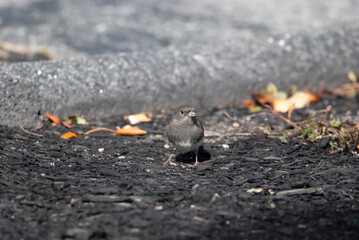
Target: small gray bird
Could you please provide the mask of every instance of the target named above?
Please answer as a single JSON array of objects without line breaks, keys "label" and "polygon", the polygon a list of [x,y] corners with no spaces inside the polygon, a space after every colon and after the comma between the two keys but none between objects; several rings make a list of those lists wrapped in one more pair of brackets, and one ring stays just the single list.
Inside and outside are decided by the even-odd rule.
[{"label": "small gray bird", "polygon": [[168,159],[164,164],[170,163],[177,152],[186,153],[191,151],[195,151],[196,155],[195,162],[194,166],[198,165],[198,149],[202,145],[204,137],[204,129],[199,119],[197,119],[194,108],[188,105],[184,105],[177,108],[174,113],[169,124],[166,127],[166,133],[169,140],[176,148],[176,152],[170,155]]}]

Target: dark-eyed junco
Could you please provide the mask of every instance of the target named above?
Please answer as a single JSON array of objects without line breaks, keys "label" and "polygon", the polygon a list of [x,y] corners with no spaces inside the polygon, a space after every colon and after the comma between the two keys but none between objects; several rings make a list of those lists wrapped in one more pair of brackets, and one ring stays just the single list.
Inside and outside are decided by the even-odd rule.
[{"label": "dark-eyed junco", "polygon": [[175,157],[177,152],[184,153],[192,151],[195,151],[196,157],[194,166],[198,165],[198,148],[202,145],[204,137],[204,129],[200,121],[196,116],[194,108],[188,105],[184,105],[177,108],[174,113],[169,124],[166,127],[166,133],[170,142],[175,146],[176,152],[169,157],[165,164],[169,163]]}]

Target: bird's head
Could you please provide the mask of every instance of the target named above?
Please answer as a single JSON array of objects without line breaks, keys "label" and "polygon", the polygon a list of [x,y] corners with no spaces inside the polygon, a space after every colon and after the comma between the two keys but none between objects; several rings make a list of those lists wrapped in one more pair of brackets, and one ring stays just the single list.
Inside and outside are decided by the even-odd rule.
[{"label": "bird's head", "polygon": [[186,105],[185,105],[178,107],[175,111],[175,119],[180,120],[186,120],[190,118],[192,118],[196,116],[195,111],[193,107]]}]

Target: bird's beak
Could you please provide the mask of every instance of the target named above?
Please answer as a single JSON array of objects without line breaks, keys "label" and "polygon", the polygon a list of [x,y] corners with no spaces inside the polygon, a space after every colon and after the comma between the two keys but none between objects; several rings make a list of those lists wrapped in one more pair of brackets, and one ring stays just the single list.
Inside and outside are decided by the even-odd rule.
[{"label": "bird's beak", "polygon": [[188,114],[189,117],[195,117],[195,112],[194,111],[190,111]]}]

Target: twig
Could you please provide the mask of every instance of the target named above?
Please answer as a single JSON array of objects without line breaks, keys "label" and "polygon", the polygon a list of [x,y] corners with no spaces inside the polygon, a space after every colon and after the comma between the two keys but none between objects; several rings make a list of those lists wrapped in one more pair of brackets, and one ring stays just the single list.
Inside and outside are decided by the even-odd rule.
[{"label": "twig", "polygon": [[26,133],[36,136],[40,137],[44,137],[44,135],[31,132],[25,129],[21,126],[20,128]]},{"label": "twig", "polygon": [[111,129],[107,128],[96,128],[91,130],[90,130],[85,133],[85,135],[98,131],[108,131],[114,133],[115,133],[115,131]]},{"label": "twig", "polygon": [[129,198],[121,196],[115,195],[88,195],[84,197],[84,201],[93,202],[122,202],[128,199]]},{"label": "twig", "polygon": [[292,109],[289,109],[288,114],[288,119],[291,120],[292,113],[294,110],[294,108],[290,108]]},{"label": "twig", "polygon": [[288,196],[292,195],[309,194],[323,194],[324,192],[322,188],[320,187],[316,187],[318,188],[303,188],[299,189],[287,190],[281,191],[276,194],[276,196]]},{"label": "twig", "polygon": [[327,120],[328,114],[332,109],[332,106],[330,105],[328,105],[326,109],[319,110],[315,111],[312,115],[312,117],[314,117],[319,113],[324,113],[325,115],[324,114],[324,119]]},{"label": "twig", "polygon": [[228,114],[230,113],[224,112],[224,115],[229,119],[235,122],[236,122],[236,121],[233,117]]},{"label": "twig", "polygon": [[250,133],[208,133],[210,134],[205,134],[205,137],[208,138],[222,137],[235,136],[251,136],[254,134]]},{"label": "twig", "polygon": [[339,130],[337,130],[333,127],[329,126],[328,129],[329,129],[335,134],[344,142],[345,142],[345,140],[342,135],[337,131]]},{"label": "twig", "polygon": [[299,125],[289,119],[274,111],[272,108],[268,107],[267,108],[274,116],[279,118],[292,126],[296,129],[299,130],[301,130],[301,127],[297,126]]}]

